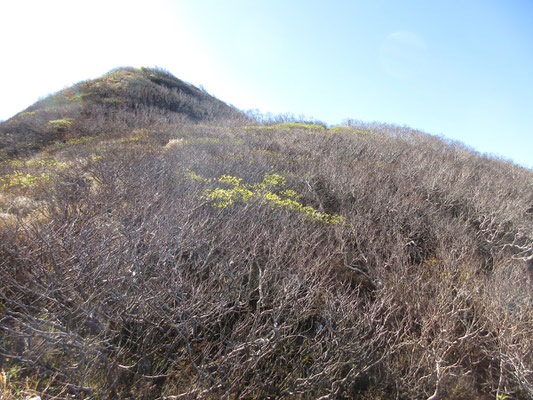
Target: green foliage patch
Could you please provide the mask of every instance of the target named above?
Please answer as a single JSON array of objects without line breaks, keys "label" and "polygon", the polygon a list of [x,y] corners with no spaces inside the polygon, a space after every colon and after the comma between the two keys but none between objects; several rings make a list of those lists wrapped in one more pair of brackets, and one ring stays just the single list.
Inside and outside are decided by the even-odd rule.
[{"label": "green foliage patch", "polygon": [[198,174],[193,171],[187,171],[184,175],[188,178],[195,181],[214,184],[221,186],[206,190],[202,197],[207,203],[214,207],[221,208],[227,208],[239,203],[246,203],[254,200],[267,203],[274,208],[281,208],[302,214],[306,220],[323,222],[327,224],[342,224],[346,223],[345,217],[337,215],[321,212],[310,206],[306,206],[297,200],[301,197],[295,190],[286,188],[286,178],[278,174],[266,174],[262,182],[255,184],[251,184],[243,183],[241,178],[229,175],[223,175],[214,179],[207,179]]},{"label": "green foliage patch", "polygon": [[36,186],[46,184],[50,178],[48,174],[42,173],[38,176],[34,176],[28,173],[26,174],[16,169],[13,173],[0,176],[0,187],[2,190],[6,190],[10,188],[17,187],[26,189],[29,188],[35,188]]},{"label": "green foliage patch", "polygon": [[0,189],[5,190],[14,188],[17,189],[33,189],[47,184],[53,175],[54,177],[57,171],[68,168],[68,164],[56,160],[51,158],[35,158],[33,159],[17,159],[11,160],[5,163],[6,167],[12,171],[8,173],[0,176]]},{"label": "green foliage patch", "polygon": [[302,130],[308,133],[322,133],[328,131],[324,126],[315,124],[311,124],[292,122],[286,122],[277,124],[269,125],[243,126],[243,129],[250,131],[271,131],[286,130],[290,131],[295,130]]},{"label": "green foliage patch", "polygon": [[63,131],[67,129],[67,128],[71,126],[74,120],[73,118],[62,118],[64,119],[51,120],[48,122],[48,126],[58,131]]},{"label": "green foliage patch", "polygon": [[360,129],[355,127],[347,126],[335,126],[328,129],[328,132],[335,134],[346,133],[354,133],[364,135],[372,134],[370,130]]},{"label": "green foliage patch", "polygon": [[95,139],[95,137],[82,136],[82,137],[75,138],[64,141],[59,141],[54,144],[55,146],[60,148],[66,146],[80,145],[85,144]]}]

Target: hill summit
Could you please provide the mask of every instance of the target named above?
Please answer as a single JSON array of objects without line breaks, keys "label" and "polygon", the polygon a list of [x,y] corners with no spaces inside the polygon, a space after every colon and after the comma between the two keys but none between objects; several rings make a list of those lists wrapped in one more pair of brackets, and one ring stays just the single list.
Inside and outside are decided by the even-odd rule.
[{"label": "hill summit", "polygon": [[232,119],[244,116],[239,111],[197,88],[180,80],[162,69],[125,67],[115,69],[100,78],[82,82],[51,95],[37,102],[0,125],[0,147],[10,155],[36,150],[53,141],[66,140],[86,135],[92,136],[105,132],[180,122],[205,123]]}]

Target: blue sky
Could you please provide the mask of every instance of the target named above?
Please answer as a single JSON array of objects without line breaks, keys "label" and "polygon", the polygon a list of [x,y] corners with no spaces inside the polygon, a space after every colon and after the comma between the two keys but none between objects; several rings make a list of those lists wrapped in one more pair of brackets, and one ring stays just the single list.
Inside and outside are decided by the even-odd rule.
[{"label": "blue sky", "polygon": [[211,94],[242,109],[257,109],[263,112],[302,114],[334,125],[348,118],[405,125],[462,142],[481,152],[492,153],[533,168],[533,1],[467,1],[355,1],[203,0],[185,1],[153,0],[33,1],[3,1],[0,5],[0,44],[4,60],[0,65],[0,119],[6,119],[43,96],[85,79],[94,78],[117,66],[161,66],[183,80],[205,87]]}]

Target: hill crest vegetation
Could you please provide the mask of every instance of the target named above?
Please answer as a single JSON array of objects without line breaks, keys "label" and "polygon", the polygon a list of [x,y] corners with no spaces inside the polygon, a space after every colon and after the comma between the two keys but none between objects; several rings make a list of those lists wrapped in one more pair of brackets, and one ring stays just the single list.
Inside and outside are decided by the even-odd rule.
[{"label": "hill crest vegetation", "polygon": [[528,399],[533,397],[533,290],[522,261],[533,252],[533,172],[509,162],[484,157],[462,146],[408,128],[354,122],[337,127],[287,120],[280,123],[260,123],[161,70],[120,68],[97,80],[81,83],[40,101],[1,125],[0,202],[0,398],[12,399],[33,395],[49,398],[240,399]]},{"label": "hill crest vegetation", "polygon": [[116,68],[98,79],[85,81],[60,91],[37,102],[8,120],[0,124],[0,146],[3,150],[4,156],[14,156],[38,150],[51,142],[72,139],[83,135],[90,136],[136,128],[151,127],[181,122],[195,123],[199,122],[233,120],[243,116],[243,114],[199,89],[178,79],[162,69],[139,68]]}]

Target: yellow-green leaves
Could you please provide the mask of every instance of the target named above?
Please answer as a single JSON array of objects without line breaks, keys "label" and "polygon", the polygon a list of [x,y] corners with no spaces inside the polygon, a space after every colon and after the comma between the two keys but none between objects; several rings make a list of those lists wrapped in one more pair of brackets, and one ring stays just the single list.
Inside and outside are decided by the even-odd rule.
[{"label": "yellow-green leaves", "polygon": [[192,180],[200,182],[206,182],[210,181],[199,174],[198,174],[193,171],[187,170],[184,174],[185,177],[191,180]]},{"label": "yellow-green leaves", "polygon": [[277,174],[266,174],[264,178],[263,183],[266,187],[275,188],[281,188],[285,186],[286,182],[284,177]]},{"label": "yellow-green leaves", "polygon": [[65,119],[51,120],[47,123],[50,127],[56,130],[61,131],[66,130],[73,123],[73,119],[71,118],[63,118]]},{"label": "yellow-green leaves", "polygon": [[8,174],[0,177],[0,187],[4,190],[13,187],[30,188],[46,182],[51,178],[43,172],[39,176],[34,176],[30,174],[23,174],[20,170],[15,170],[12,174]]},{"label": "yellow-green leaves", "polygon": [[57,160],[50,158],[36,158],[28,160],[14,159],[7,163],[12,169],[10,173],[0,176],[0,189],[5,190],[12,188],[17,189],[24,189],[33,188],[48,183],[50,177],[55,175],[54,171],[62,170],[69,167],[67,163],[56,161]]},{"label": "yellow-green leaves", "polygon": [[225,183],[236,186],[240,185],[242,178],[239,178],[228,175],[222,175],[219,179],[218,177],[218,181],[222,183]]},{"label": "yellow-green leaves", "polygon": [[216,185],[216,187],[205,191],[201,198],[213,207],[222,208],[226,208],[234,205],[238,203],[246,203],[252,200],[268,203],[273,208],[281,208],[303,214],[307,220],[321,221],[325,223],[340,224],[345,223],[345,218],[341,216],[321,212],[310,206],[305,206],[297,200],[301,196],[294,190],[285,188],[286,184],[286,178],[278,174],[266,174],[261,183],[253,184],[242,183],[242,178],[229,175],[223,175],[218,178],[212,179],[207,179],[192,171],[188,171],[184,173],[187,178],[198,182],[211,183]]},{"label": "yellow-green leaves", "polygon": [[135,142],[140,141],[144,138],[139,136],[134,136],[132,137],[124,138],[119,141],[122,143]]},{"label": "yellow-green leaves", "polygon": [[64,141],[59,141],[55,143],[56,148],[57,147],[62,147],[72,145],[79,145],[87,143],[95,139],[96,138],[92,137],[82,136],[83,137],[74,138]]},{"label": "yellow-green leaves", "polygon": [[246,130],[253,131],[265,131],[288,130],[293,130],[297,129],[306,131],[308,133],[313,133],[326,132],[327,129],[321,125],[289,122],[272,125],[266,125],[248,126],[242,127]]}]

